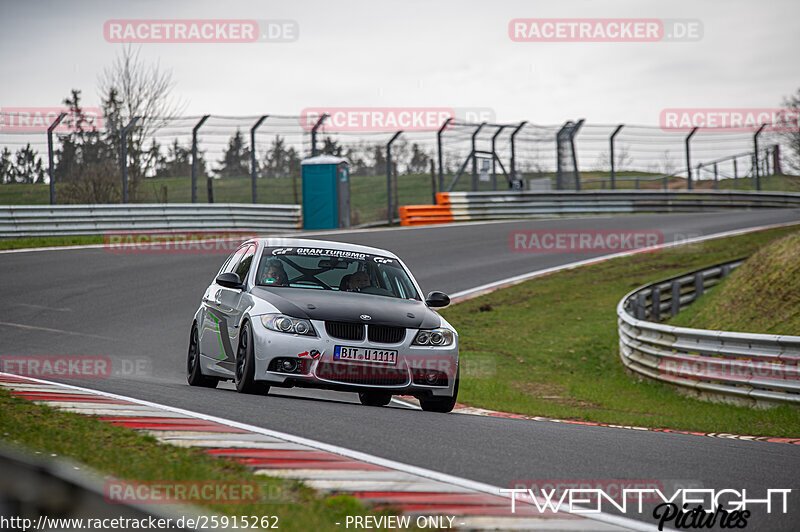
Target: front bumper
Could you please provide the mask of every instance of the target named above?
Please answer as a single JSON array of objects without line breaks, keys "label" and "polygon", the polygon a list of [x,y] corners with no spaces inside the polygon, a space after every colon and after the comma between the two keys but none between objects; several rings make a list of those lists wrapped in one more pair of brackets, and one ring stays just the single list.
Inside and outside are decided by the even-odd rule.
[{"label": "front bumper", "polygon": [[[318,336],[307,336],[277,332],[264,327],[259,316],[252,319],[255,353],[255,380],[268,382],[272,386],[287,386],[309,387],[348,391],[381,390],[397,394],[424,396],[453,396],[458,367],[458,338],[456,334],[452,345],[441,347],[411,345],[417,330],[407,329],[403,341],[396,343],[376,343],[365,339],[361,341],[346,340],[330,337],[323,321],[311,320]],[[334,347],[342,346],[389,350],[396,350],[398,354],[396,365],[377,365],[333,360]],[[297,359],[306,371],[302,373],[288,373],[277,370],[272,361],[277,358]],[[320,353],[315,359],[310,356],[313,351]],[[430,379],[434,374],[439,378]]]}]

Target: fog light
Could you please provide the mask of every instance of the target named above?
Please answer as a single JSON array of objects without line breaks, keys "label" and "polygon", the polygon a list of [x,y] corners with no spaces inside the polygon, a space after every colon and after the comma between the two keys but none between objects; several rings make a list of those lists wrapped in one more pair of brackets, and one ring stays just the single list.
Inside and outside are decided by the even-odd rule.
[{"label": "fog light", "polygon": [[289,373],[294,373],[297,368],[297,361],[292,359],[284,359],[281,365],[282,370]]},{"label": "fog light", "polygon": [[439,377],[438,373],[434,372],[430,372],[425,375],[425,379],[428,384],[432,385],[436,384],[439,378]]}]

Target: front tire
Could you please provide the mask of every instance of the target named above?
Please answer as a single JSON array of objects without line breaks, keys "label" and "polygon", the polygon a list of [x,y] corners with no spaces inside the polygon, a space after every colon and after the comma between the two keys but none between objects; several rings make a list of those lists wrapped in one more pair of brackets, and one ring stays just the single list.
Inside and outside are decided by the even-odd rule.
[{"label": "front tire", "polygon": [[453,395],[450,397],[420,397],[419,399],[422,410],[426,411],[444,413],[448,413],[452,411],[455,406],[459,389],[460,373],[460,367],[457,371]]},{"label": "front tire", "polygon": [[359,392],[359,399],[362,405],[379,407],[388,405],[390,403],[392,395],[386,392],[372,391],[368,391],[364,392]]},{"label": "front tire", "polygon": [[199,344],[198,333],[196,324],[193,324],[190,335],[189,346],[187,357],[187,381],[190,386],[213,388],[217,386],[219,379],[214,377],[209,377],[202,374],[200,360]]},{"label": "front tire", "polygon": [[254,345],[251,326],[249,322],[245,322],[242,327],[239,344],[236,356],[235,377],[234,381],[237,392],[241,393],[265,395],[269,392],[269,385],[255,380],[255,368]]}]

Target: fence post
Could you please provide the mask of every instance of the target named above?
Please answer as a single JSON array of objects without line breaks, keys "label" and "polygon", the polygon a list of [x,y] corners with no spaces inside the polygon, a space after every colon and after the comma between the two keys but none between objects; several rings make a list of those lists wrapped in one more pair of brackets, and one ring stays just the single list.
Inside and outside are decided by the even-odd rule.
[{"label": "fence post", "polygon": [[695,289],[693,301],[702,296],[704,292],[704,276],[702,272],[699,272],[694,275],[694,287]]},{"label": "fence post", "polygon": [[573,174],[575,182],[576,191],[581,191],[582,187],[581,186],[580,176],[578,168],[577,157],[575,149],[574,138],[577,134],[584,123],[584,119],[580,119],[575,125],[570,132],[569,142],[570,142],[572,160],[573,164]]},{"label": "fence post", "polygon": [[442,139],[442,135],[444,131],[452,120],[452,118],[447,118],[437,132],[438,165],[438,189],[439,191],[443,190],[443,156]]},{"label": "fence post", "polygon": [[511,152],[510,157],[510,173],[512,180],[516,180],[516,163],[515,140],[515,135],[528,123],[525,121],[523,121],[515,128],[510,137]]},{"label": "fence post", "polygon": [[738,188],[738,171],[737,160],[734,156],[733,161],[733,166],[734,184],[734,188]]},{"label": "fence post", "polygon": [[482,122],[476,129],[473,133],[471,139],[472,177],[471,175],[472,185],[472,191],[478,191],[477,159],[475,152],[476,150],[476,140],[477,136],[482,128],[486,125],[486,122]]},{"label": "fence post", "polygon": [[718,166],[716,161],[713,166],[714,170],[714,186],[715,190],[719,190],[718,177]]},{"label": "fence post", "polygon": [[255,139],[256,129],[267,119],[269,115],[263,115],[258,120],[250,129],[251,155],[251,185],[252,203],[257,204],[257,163]]},{"label": "fence post", "polygon": [[329,116],[328,113],[323,113],[313,127],[311,133],[311,150],[312,148],[311,156],[313,157],[317,155],[316,140],[316,136],[318,128],[322,125],[325,119]]},{"label": "fence post", "polygon": [[690,147],[690,141],[692,137],[699,128],[695,126],[685,139],[685,155],[686,159],[687,181],[687,186],[688,190],[692,190],[693,188],[692,174],[691,170]]},{"label": "fence post", "polygon": [[402,130],[396,132],[386,145],[387,182],[387,219],[388,225],[392,225],[393,221],[392,187],[392,170],[391,145],[403,132]]},{"label": "fence post", "polygon": [[62,112],[47,129],[48,155],[48,164],[49,184],[50,204],[55,205],[56,201],[56,197],[54,173],[54,161],[53,138],[53,132],[58,125],[59,125],[66,115],[66,113]]},{"label": "fence post", "polygon": [[133,117],[131,121],[127,125],[123,127],[120,134],[121,138],[121,161],[120,161],[122,173],[122,202],[126,204],[129,202],[128,193],[128,180],[127,157],[127,136],[128,132],[135,124],[138,120],[139,117]]},{"label": "fence post", "polygon": [[773,173],[778,175],[782,174],[782,170],[780,160],[780,144],[774,144],[772,153],[773,161]]},{"label": "fence post", "polygon": [[496,191],[496,161],[497,157],[496,152],[496,139],[507,126],[503,125],[500,125],[496,133],[492,136],[491,140],[492,162],[491,178],[492,188],[493,191]]},{"label": "fence post", "polygon": [[615,147],[614,140],[616,136],[621,130],[624,126],[624,124],[619,124],[611,135],[609,140],[610,148],[610,176],[611,188],[613,191],[616,187],[615,182]]},{"label": "fence post", "polygon": [[191,195],[192,203],[197,203],[197,164],[198,160],[197,149],[197,133],[199,129],[211,115],[204,115],[194,127],[192,131],[192,159],[191,182]]},{"label": "fence post", "polygon": [[758,143],[758,137],[762,131],[766,127],[766,123],[762,123],[758,130],[755,133],[753,138],[754,146],[754,170],[756,182],[756,187],[757,191],[761,191],[761,184],[759,168]]}]

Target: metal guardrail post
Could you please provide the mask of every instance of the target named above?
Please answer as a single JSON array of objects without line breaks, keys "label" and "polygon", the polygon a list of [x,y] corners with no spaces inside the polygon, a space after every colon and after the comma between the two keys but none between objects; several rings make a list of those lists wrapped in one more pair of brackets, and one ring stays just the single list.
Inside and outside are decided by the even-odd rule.
[{"label": "metal guardrail post", "polygon": [[131,121],[127,125],[123,127],[120,133],[121,147],[121,156],[120,160],[122,175],[122,202],[126,204],[129,202],[128,191],[128,175],[127,152],[127,136],[128,132],[135,124],[138,121],[139,117],[133,117]]},{"label": "metal guardrail post", "polygon": [[49,190],[50,198],[50,204],[55,206],[56,200],[55,180],[54,173],[54,161],[53,138],[53,132],[58,125],[59,125],[66,115],[66,113],[62,112],[59,115],[47,129],[48,157]]},{"label": "metal guardrail post", "polygon": [[476,154],[476,142],[477,136],[482,128],[486,125],[486,122],[482,122],[476,129],[473,133],[471,137],[471,151],[472,173],[471,188],[473,192],[478,191],[477,159]]},{"label": "metal guardrail post", "polygon": [[659,287],[654,287],[651,292],[651,320],[655,322],[660,322],[661,320],[660,310],[661,300],[661,293]]},{"label": "metal guardrail post", "polygon": [[[394,217],[393,215],[392,188],[392,175],[393,171],[392,167],[391,146],[394,141],[404,132],[402,130],[396,132],[389,141],[386,146],[387,181],[387,221],[388,225],[392,225]],[[395,201],[397,201],[396,197]]]},{"label": "metal guardrail post", "polygon": [[447,118],[437,132],[437,139],[438,161],[438,190],[443,190],[444,183],[443,182],[443,176],[444,172],[443,167],[443,159],[442,136],[443,133],[449,124],[452,120],[452,118]]},{"label": "metal guardrail post", "polygon": [[311,156],[313,157],[317,155],[316,140],[317,131],[322,125],[324,121],[329,115],[328,113],[323,113],[313,127],[311,133]]},{"label": "metal guardrail post", "polygon": [[699,127],[694,127],[685,139],[685,156],[686,160],[687,180],[687,186],[688,190],[693,190],[693,185],[690,152],[690,141],[693,136],[697,131]]},{"label": "metal guardrail post", "polygon": [[515,137],[517,134],[527,123],[526,121],[522,121],[514,130],[511,134],[510,139],[510,168],[511,178],[515,180],[517,179],[516,172],[516,160],[515,141]]},{"label": "metal guardrail post", "polygon": [[612,190],[616,189],[615,160],[615,138],[625,125],[623,124],[619,124],[609,138],[610,156],[610,185]]},{"label": "metal guardrail post", "polygon": [[197,146],[197,133],[199,129],[210,117],[210,115],[204,115],[194,127],[192,131],[192,158],[191,181],[191,197],[192,203],[197,203],[197,167],[198,163]]},{"label": "metal guardrail post", "polygon": [[257,128],[267,119],[269,115],[263,115],[258,120],[250,129],[251,155],[251,187],[252,203],[257,203],[257,162],[256,151],[255,136]]},{"label": "metal guardrail post", "polygon": [[693,300],[695,300],[702,296],[704,292],[704,277],[702,272],[695,274],[694,279],[694,289]]},{"label": "metal guardrail post", "polygon": [[756,190],[759,191],[761,190],[761,182],[759,168],[758,143],[758,137],[767,124],[763,123],[758,129],[755,133],[753,138],[754,148],[754,170],[756,182]]},{"label": "metal guardrail post", "polygon": [[677,280],[673,280],[671,284],[671,315],[674,316],[678,314],[680,310],[680,300],[681,284]]}]

